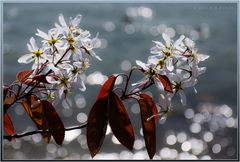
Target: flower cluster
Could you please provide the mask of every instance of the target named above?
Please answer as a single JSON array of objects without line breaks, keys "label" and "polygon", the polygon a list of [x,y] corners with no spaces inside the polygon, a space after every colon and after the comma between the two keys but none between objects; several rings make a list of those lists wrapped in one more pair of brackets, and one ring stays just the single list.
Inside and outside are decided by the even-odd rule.
[{"label": "flower cluster", "polygon": [[[163,33],[162,36],[165,42],[153,41],[155,44],[155,46],[151,48],[151,57],[150,55],[146,64],[138,60],[137,59],[136,64],[141,68],[145,75],[145,77],[137,83],[133,84],[136,88],[141,89],[145,86],[150,82],[154,83],[160,92],[159,105],[162,110],[170,110],[171,104],[171,100],[174,95],[179,95],[182,103],[184,106],[186,103],[186,97],[184,91],[185,88],[189,87],[193,87],[196,94],[197,92],[195,86],[197,84],[197,80],[198,76],[202,74],[206,71],[206,67],[198,67],[199,62],[206,60],[210,56],[203,54],[199,53],[198,49],[195,46],[195,42],[188,38],[182,35],[175,41],[171,40],[167,34]],[[167,85],[171,88],[166,89]]]},{"label": "flower cluster", "polygon": [[100,60],[102,59],[92,50],[99,47],[98,33],[95,38],[90,38],[91,36],[90,32],[81,28],[80,23],[82,16],[78,14],[74,19],[70,18],[68,24],[61,13],[59,16],[59,23],[55,23],[55,27],[51,29],[46,33],[38,29],[36,35],[42,39],[41,46],[38,46],[34,37],[30,38],[30,42],[27,46],[30,53],[22,56],[18,60],[18,62],[27,64],[29,63],[33,63],[32,68],[34,71],[32,76],[41,75],[45,75],[46,81],[51,84],[47,84],[48,89],[55,89],[59,91],[57,92],[48,91],[48,96],[56,100],[61,98],[70,94],[70,88],[77,86],[83,92],[86,88],[84,82],[84,73],[89,66],[89,57],[92,56]]}]

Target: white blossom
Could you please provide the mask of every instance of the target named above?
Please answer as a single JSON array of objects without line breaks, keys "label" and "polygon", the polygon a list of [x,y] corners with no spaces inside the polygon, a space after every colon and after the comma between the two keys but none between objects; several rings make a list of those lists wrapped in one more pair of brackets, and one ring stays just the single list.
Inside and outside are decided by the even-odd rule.
[{"label": "white blossom", "polygon": [[44,85],[49,89],[52,89],[53,91],[47,89],[47,98],[51,101],[54,97],[54,103],[62,99],[62,98],[66,99],[71,93],[71,89],[77,88],[81,91],[86,91],[85,80],[85,71],[89,68],[90,64],[90,58],[94,57],[101,61],[101,58],[96,54],[94,50],[99,47],[99,43],[98,32],[95,38],[91,38],[90,32],[82,28],[80,24],[82,18],[81,14],[76,16],[77,17],[71,18],[67,22],[61,13],[58,18],[59,22],[55,23],[55,27],[52,28],[47,31],[43,31],[38,28],[36,34],[40,40],[42,46],[38,46],[35,39],[32,37],[27,45],[29,53],[22,56],[18,59],[18,62],[27,64],[33,62],[32,67],[35,71],[34,74],[39,75],[46,75],[46,79],[49,84]]},{"label": "white blossom", "polygon": [[[197,92],[195,87],[198,81],[198,77],[206,71],[206,67],[199,67],[199,63],[209,58],[209,56],[204,54],[199,53],[199,50],[195,46],[195,42],[188,38],[182,35],[175,41],[171,40],[167,34],[163,33],[162,35],[164,43],[157,41],[153,41],[155,46],[150,49],[152,55],[148,57],[147,64],[137,60],[136,64],[144,70],[145,77],[139,81],[133,84],[136,90],[142,89],[144,84],[150,80],[148,79],[153,79],[160,93],[160,99],[159,106],[164,109],[165,109],[171,105],[171,98],[176,95],[178,95],[182,104],[185,105],[187,100],[184,90],[192,86],[196,94]],[[163,75],[169,79],[173,93],[167,91],[162,83],[155,76]]]}]

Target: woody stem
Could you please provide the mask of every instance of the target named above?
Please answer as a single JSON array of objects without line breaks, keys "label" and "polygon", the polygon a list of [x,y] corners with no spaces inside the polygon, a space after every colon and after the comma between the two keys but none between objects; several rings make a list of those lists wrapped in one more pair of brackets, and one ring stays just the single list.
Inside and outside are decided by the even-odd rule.
[{"label": "woody stem", "polygon": [[[40,133],[47,133],[50,131],[48,130],[34,130],[36,131],[32,131],[19,134],[7,135],[4,136],[4,139],[6,139],[10,141],[14,138],[19,138],[32,135]],[[84,124],[77,126],[69,127],[64,129],[65,131],[69,131],[77,129],[81,129],[87,127],[87,123],[84,123]]]}]

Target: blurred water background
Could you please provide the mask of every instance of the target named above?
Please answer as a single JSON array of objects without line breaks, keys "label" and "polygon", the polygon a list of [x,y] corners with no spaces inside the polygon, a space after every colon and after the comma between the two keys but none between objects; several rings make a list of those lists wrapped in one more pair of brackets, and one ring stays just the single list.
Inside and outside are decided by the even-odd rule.
[{"label": "blurred water background", "polygon": [[[63,13],[66,19],[80,14],[84,15],[81,24],[82,28],[90,30],[94,37],[98,31],[101,42],[101,49],[95,50],[103,60],[102,62],[92,59],[91,66],[88,70],[86,78],[87,86],[87,91],[83,93],[76,92],[72,99],[72,107],[68,109],[66,104],[62,103],[56,108],[64,122],[66,127],[84,123],[87,119],[87,115],[104,80],[109,75],[113,73],[126,72],[134,65],[136,59],[146,61],[153,45],[152,40],[162,41],[161,33],[166,31],[174,40],[183,34],[195,40],[200,51],[207,54],[211,57],[200,65],[208,67],[206,73],[199,77],[199,83],[196,87],[199,92],[195,95],[193,89],[187,89],[187,107],[182,107],[177,96],[174,100],[173,111],[165,122],[161,121],[157,127],[157,152],[154,159],[237,159],[237,153],[237,52],[237,5],[228,3],[207,3],[183,3],[179,4],[153,3],[76,3],[64,3],[60,4],[54,3],[4,3],[3,8],[3,34],[4,38],[3,73],[4,84],[14,81],[17,71],[30,68],[30,66],[17,64],[17,59],[28,51],[26,46],[30,37],[34,36],[37,28],[46,31],[54,26],[54,23],[58,21],[58,14]],[[58,146],[53,140],[48,144],[43,142],[39,134],[18,139],[14,142],[3,140],[3,159],[91,159],[87,147],[85,129],[66,132],[66,137],[62,146]],[[133,152],[130,152],[120,145],[109,128],[102,148],[95,159],[148,159],[142,135],[138,105],[133,102],[124,103],[128,108],[131,120],[135,128],[136,139]],[[22,107],[18,106],[10,110],[10,115],[13,119],[13,123],[17,133],[36,129],[30,118],[26,114]],[[151,91],[156,100],[158,95],[152,88]],[[135,79],[142,78],[136,74]]]}]

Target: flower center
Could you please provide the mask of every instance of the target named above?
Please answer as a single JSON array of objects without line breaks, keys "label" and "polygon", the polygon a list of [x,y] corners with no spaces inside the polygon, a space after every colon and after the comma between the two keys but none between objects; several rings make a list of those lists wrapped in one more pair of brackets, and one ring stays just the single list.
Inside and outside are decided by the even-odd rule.
[{"label": "flower center", "polygon": [[151,67],[148,69],[149,70],[144,73],[151,79],[157,74],[157,73],[156,69],[155,69]]},{"label": "flower center", "polygon": [[166,57],[170,57],[171,55],[170,47],[166,47],[165,51],[163,52]]},{"label": "flower center", "polygon": [[65,85],[63,86],[67,87],[68,79],[67,77],[60,77],[59,80],[60,80],[60,84]]},{"label": "flower center", "polygon": [[199,57],[197,52],[196,52],[192,54],[193,60],[196,60],[197,61]]},{"label": "flower center", "polygon": [[37,50],[33,52],[32,52],[35,56],[36,58],[40,58],[43,53],[39,48],[38,50]]},{"label": "flower center", "polygon": [[180,90],[182,90],[181,83],[180,81],[178,84],[177,82],[174,86],[174,89],[176,89],[176,92]]},{"label": "flower center", "polygon": [[72,72],[74,75],[80,72],[80,70],[76,67],[75,66],[72,70]]},{"label": "flower center", "polygon": [[162,69],[164,67],[165,63],[165,59],[162,59],[157,62],[157,66],[158,66]]},{"label": "flower center", "polygon": [[84,60],[83,62],[82,60],[82,65],[83,69],[85,69],[89,68],[90,65],[89,64],[88,60]]},{"label": "flower center", "polygon": [[49,45],[53,45],[58,42],[58,39],[56,39],[52,37],[50,37],[52,38],[48,41]]},{"label": "flower center", "polygon": [[67,39],[68,43],[72,45],[75,41],[73,37],[72,36],[68,36]]}]

